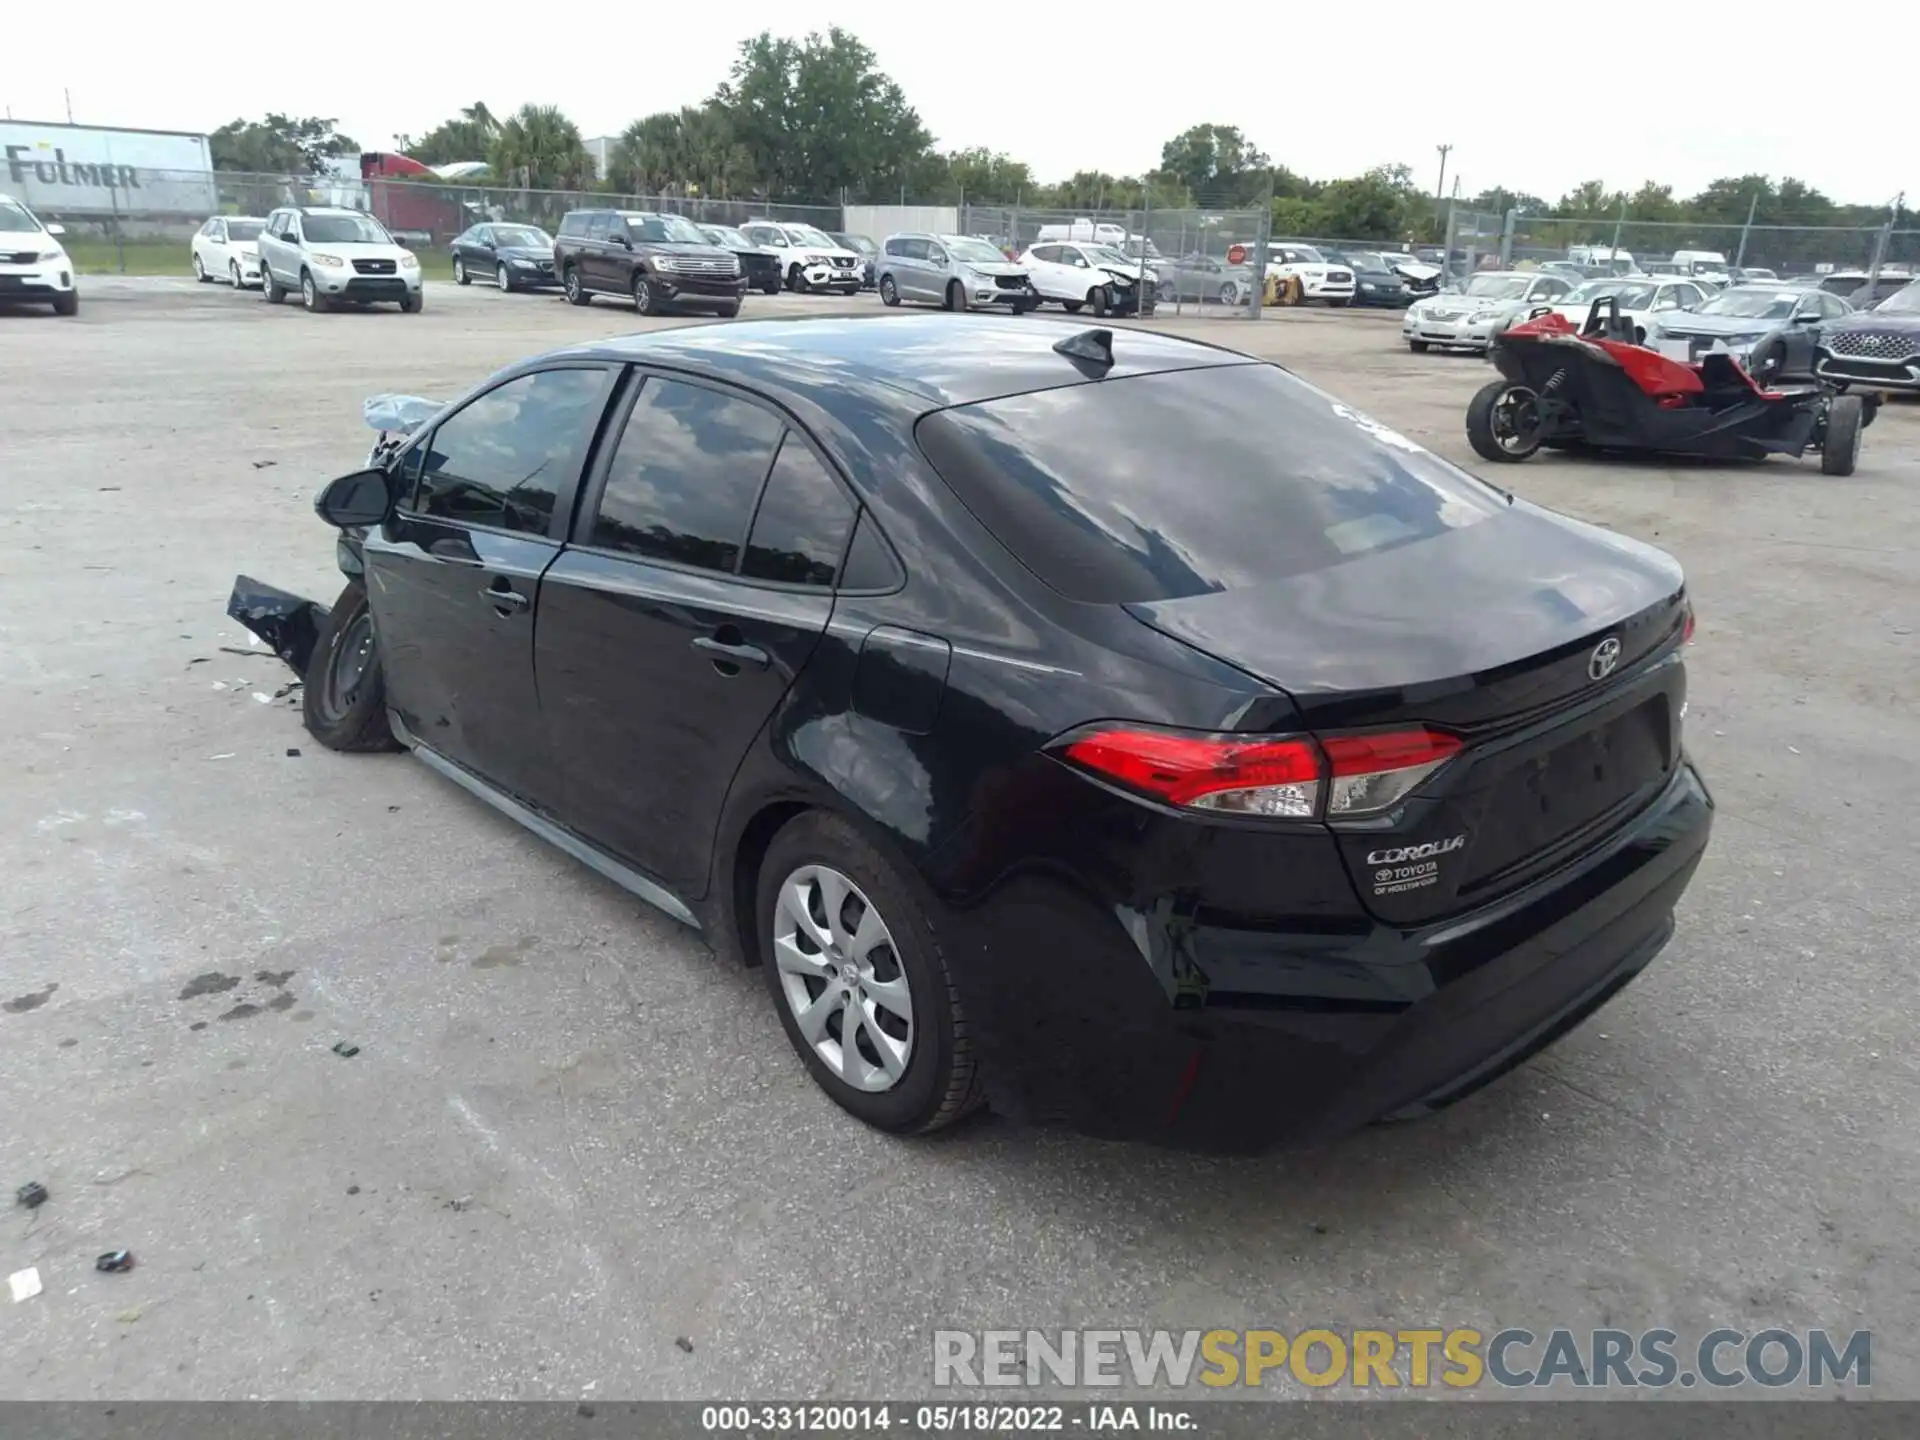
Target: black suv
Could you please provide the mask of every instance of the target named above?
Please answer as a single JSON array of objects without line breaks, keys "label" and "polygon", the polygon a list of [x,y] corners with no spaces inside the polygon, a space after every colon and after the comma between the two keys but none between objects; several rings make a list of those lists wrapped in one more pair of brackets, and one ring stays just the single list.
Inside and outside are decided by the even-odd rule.
[{"label": "black suv", "polygon": [[554,245],[555,263],[569,303],[586,306],[596,292],[629,296],[640,314],[653,316],[671,308],[700,307],[730,318],[738,314],[748,283],[733,252],[711,244],[696,226],[678,215],[612,210],[582,210],[568,213],[563,219]]}]

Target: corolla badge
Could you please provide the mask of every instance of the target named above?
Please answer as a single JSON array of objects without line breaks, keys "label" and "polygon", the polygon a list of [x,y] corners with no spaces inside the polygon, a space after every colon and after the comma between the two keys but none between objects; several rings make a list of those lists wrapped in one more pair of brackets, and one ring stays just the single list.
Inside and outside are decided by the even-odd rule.
[{"label": "corolla badge", "polygon": [[1587,670],[1591,680],[1598,681],[1608,676],[1616,669],[1621,657],[1622,647],[1618,637],[1609,637],[1597,645],[1589,657]]}]

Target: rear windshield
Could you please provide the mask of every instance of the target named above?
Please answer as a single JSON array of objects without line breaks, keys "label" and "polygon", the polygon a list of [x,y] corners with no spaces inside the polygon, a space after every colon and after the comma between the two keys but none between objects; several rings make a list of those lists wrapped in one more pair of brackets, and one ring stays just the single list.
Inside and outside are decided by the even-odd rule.
[{"label": "rear windshield", "polygon": [[226,222],[229,241],[244,241],[257,240],[263,229],[264,221],[254,219],[236,220]]},{"label": "rear windshield", "polygon": [[1478,522],[1506,507],[1504,495],[1276,366],[1245,364],[1112,379],[994,400],[929,414],[915,428],[920,446],[941,476],[990,532],[1043,582],[1071,599],[1093,603],[1143,602],[1178,598],[1312,572]]}]

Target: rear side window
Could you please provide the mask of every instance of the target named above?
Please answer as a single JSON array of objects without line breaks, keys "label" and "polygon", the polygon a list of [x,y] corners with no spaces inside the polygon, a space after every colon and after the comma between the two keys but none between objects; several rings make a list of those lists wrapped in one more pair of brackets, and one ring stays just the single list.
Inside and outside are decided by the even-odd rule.
[{"label": "rear side window", "polygon": [[916,427],[916,440],[939,474],[989,531],[1035,576],[1070,599],[1096,603],[1142,602],[1183,597],[1316,571],[1478,522],[1506,508],[1503,495],[1276,366],[1244,364],[1103,380],[969,405],[928,415]]},{"label": "rear side window", "polygon": [[754,520],[740,573],[746,578],[823,587],[832,585],[855,518],[854,505],[811,449],[789,431],[772,467]]},{"label": "rear side window", "polygon": [[564,237],[578,237],[585,234],[587,217],[586,212],[569,212],[563,218],[557,234]]},{"label": "rear side window", "polygon": [[886,254],[903,257],[906,253],[906,239],[896,236],[887,238],[885,245]]},{"label": "rear side window", "polygon": [[633,406],[610,465],[588,543],[602,548],[729,573],[736,569],[758,497],[782,437],[784,424],[768,410],[722,392],[655,377],[647,380]]},{"label": "rear side window", "polygon": [[589,239],[605,239],[611,234],[613,218],[609,212],[595,212],[588,216],[585,237]]},{"label": "rear side window", "polygon": [[415,449],[422,457],[412,509],[419,514],[450,521],[543,536],[548,534],[556,496],[572,480],[600,413],[606,373],[600,369],[562,369],[525,374],[486,392],[440,423],[427,445]]}]

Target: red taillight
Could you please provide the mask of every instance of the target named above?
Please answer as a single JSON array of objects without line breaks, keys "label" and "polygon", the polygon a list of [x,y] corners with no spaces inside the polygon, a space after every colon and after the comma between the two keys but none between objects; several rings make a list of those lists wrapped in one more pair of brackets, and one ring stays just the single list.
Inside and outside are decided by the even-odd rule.
[{"label": "red taillight", "polygon": [[1327,801],[1328,818],[1378,813],[1396,804],[1461,749],[1461,741],[1453,735],[1422,729],[1371,735],[1331,736],[1323,741],[1332,770]]},{"label": "red taillight", "polygon": [[1423,729],[1325,738],[1206,735],[1127,727],[1094,729],[1067,740],[1055,751],[1065,759],[1108,780],[1173,805],[1223,813],[1282,818],[1348,818],[1378,813],[1395,805],[1459,750],[1461,742],[1452,736]]},{"label": "red taillight", "polygon": [[1112,729],[1095,731],[1065,745],[1066,758],[1113,781],[1176,805],[1240,813],[1309,818],[1316,812],[1322,761],[1310,740],[1180,734],[1140,729]]}]

